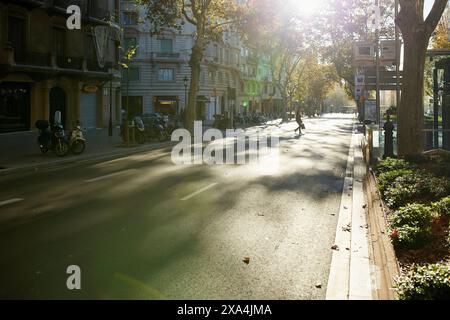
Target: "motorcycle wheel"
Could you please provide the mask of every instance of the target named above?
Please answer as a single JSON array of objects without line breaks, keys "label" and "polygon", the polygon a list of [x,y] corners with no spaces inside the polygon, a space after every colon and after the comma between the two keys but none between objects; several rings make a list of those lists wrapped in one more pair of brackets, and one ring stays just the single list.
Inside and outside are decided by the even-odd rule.
[{"label": "motorcycle wheel", "polygon": [[69,151],[69,146],[67,142],[65,141],[59,140],[56,145],[55,148],[55,152],[58,157],[63,157],[67,155]]},{"label": "motorcycle wheel", "polygon": [[85,141],[81,140],[77,140],[72,143],[71,148],[72,153],[76,155],[79,155],[83,153],[86,147]]},{"label": "motorcycle wheel", "polygon": [[43,145],[40,145],[40,150],[42,154],[46,154],[48,151],[49,150],[47,146]]}]

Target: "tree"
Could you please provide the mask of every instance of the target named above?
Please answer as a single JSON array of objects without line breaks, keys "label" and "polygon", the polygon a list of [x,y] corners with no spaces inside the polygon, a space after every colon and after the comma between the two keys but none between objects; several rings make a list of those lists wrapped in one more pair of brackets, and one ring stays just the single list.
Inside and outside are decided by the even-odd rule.
[{"label": "tree", "polygon": [[238,9],[244,7],[235,5],[234,2],[225,0],[134,0],[139,4],[147,6],[147,18],[151,25],[152,33],[156,34],[167,28],[174,28],[179,29],[182,23],[186,22],[192,24],[196,29],[189,64],[191,71],[190,83],[186,114],[186,128],[193,134],[194,123],[196,116],[197,93],[199,89],[200,71],[200,67],[204,57],[204,51],[210,41],[221,41],[223,38],[223,32],[228,29],[232,29],[238,24],[241,17]]},{"label": "tree", "polygon": [[[358,40],[375,41],[374,33],[369,32],[367,27],[368,13],[370,6],[374,4],[374,0],[353,0],[349,1],[335,0],[329,0],[327,4],[327,10],[321,18],[321,22],[316,26],[320,29],[324,39],[322,46],[322,54],[327,61],[333,64],[339,77],[345,81],[345,88],[350,97],[355,98],[355,77],[356,69],[353,64],[353,44]],[[392,0],[380,0],[379,3],[381,9],[380,34],[382,37],[393,38],[394,22],[394,9]],[[360,101],[355,100],[361,112]]]},{"label": "tree", "polygon": [[253,46],[258,48],[260,52],[269,58],[269,65],[272,77],[273,84],[278,90],[282,96],[284,108],[283,116],[283,120],[286,120],[287,110],[292,110],[293,105],[292,100],[297,93],[300,87],[300,81],[304,68],[303,62],[310,52],[314,50],[313,42],[310,36],[313,34],[310,21],[303,20],[296,16],[289,4],[282,2],[275,7],[272,0],[252,0],[248,2],[249,4],[249,11],[246,17],[242,34],[245,40]]},{"label": "tree", "polygon": [[440,21],[433,35],[432,44],[433,48],[436,49],[446,49],[450,48],[449,27],[450,29],[450,12],[449,8],[447,8]]},{"label": "tree", "polygon": [[426,52],[430,38],[436,28],[447,5],[447,0],[435,0],[434,4],[428,17],[424,20],[424,0],[400,0],[400,5],[401,9],[397,18],[398,25],[401,31],[404,42],[404,69],[402,94],[398,114],[398,152],[399,156],[413,156],[419,154],[423,151],[423,130],[422,132],[424,117],[423,105],[424,85],[424,73],[426,56]]}]

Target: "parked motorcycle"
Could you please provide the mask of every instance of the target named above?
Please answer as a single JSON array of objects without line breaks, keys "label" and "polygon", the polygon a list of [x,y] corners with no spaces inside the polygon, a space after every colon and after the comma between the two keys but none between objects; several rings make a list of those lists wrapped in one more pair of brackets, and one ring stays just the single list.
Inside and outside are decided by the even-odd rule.
[{"label": "parked motorcycle", "polygon": [[146,114],[141,117],[145,125],[145,129],[146,135],[149,140],[154,139],[161,141],[166,141],[170,139],[170,130],[166,124],[166,122],[161,115],[157,113],[151,114]]},{"label": "parked motorcycle", "polygon": [[53,150],[57,156],[62,157],[66,156],[69,151],[69,143],[65,134],[63,127],[58,123],[52,126],[51,127],[49,122],[45,120],[39,120],[36,122],[36,126],[39,130],[40,134],[38,138],[38,142],[41,152],[45,154],[50,150]]},{"label": "parked motorcycle", "polygon": [[84,151],[86,147],[86,141],[83,134],[80,124],[77,124],[73,130],[70,135],[69,146],[70,149],[73,154],[78,155],[82,154]]}]

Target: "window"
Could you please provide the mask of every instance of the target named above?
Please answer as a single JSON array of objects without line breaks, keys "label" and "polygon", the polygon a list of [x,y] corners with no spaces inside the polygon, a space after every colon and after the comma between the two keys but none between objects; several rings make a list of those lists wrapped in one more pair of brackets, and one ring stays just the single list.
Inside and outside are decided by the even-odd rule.
[{"label": "window", "polygon": [[161,53],[172,53],[173,51],[173,43],[172,39],[162,39],[160,40],[161,44]]},{"label": "window", "polygon": [[226,49],[225,52],[225,62],[226,64],[230,64],[230,54],[228,49]]},{"label": "window", "polygon": [[135,38],[124,38],[124,49],[126,53],[130,48],[136,48],[137,46],[137,39]]},{"label": "window", "polygon": [[219,52],[218,45],[214,45],[214,49],[213,53],[214,57],[214,61],[217,62],[219,61]]},{"label": "window", "polygon": [[126,25],[137,25],[138,23],[139,17],[138,12],[130,11],[128,12],[124,12],[123,15],[123,24]]},{"label": "window", "polygon": [[215,81],[215,76],[213,71],[209,71],[209,81],[212,83],[216,82]]},{"label": "window", "polygon": [[26,58],[26,31],[25,20],[20,18],[10,16],[8,19],[8,39],[12,46],[14,50],[14,57],[16,62],[25,62]]},{"label": "window", "polygon": [[135,67],[129,67],[131,68],[122,70],[122,77],[123,81],[139,81],[140,79],[140,75],[139,68]]},{"label": "window", "polygon": [[58,56],[65,56],[65,30],[61,28],[53,28],[53,50],[57,55]]},{"label": "window", "polygon": [[173,69],[169,69],[165,68],[163,69],[159,69],[158,78],[159,81],[173,81],[174,79],[174,71]]},{"label": "window", "polygon": [[222,72],[219,72],[218,75],[218,83],[221,83],[219,84],[223,83],[223,76]]}]

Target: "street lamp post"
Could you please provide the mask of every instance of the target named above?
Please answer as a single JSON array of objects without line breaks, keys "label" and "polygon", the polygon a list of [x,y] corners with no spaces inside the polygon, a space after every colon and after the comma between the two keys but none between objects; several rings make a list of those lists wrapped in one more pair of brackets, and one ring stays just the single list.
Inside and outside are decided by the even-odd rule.
[{"label": "street lamp post", "polygon": [[108,129],[109,137],[111,137],[113,136],[112,119],[112,99],[113,95],[112,94],[113,86],[112,81],[113,83],[113,74],[111,69],[110,86],[110,93],[109,110],[109,127]]},{"label": "street lamp post", "polygon": [[215,103],[215,118],[217,115],[217,95],[218,97],[217,93],[217,89],[215,88],[214,88],[213,91]]},{"label": "street lamp post", "polygon": [[[184,112],[184,114],[185,116],[188,110],[187,109],[188,104],[187,97],[187,92],[188,82],[189,80],[187,76],[185,76],[183,80],[184,81],[185,95]],[[183,120],[185,120],[184,118]]]},{"label": "street lamp post", "polygon": [[185,110],[187,107],[187,94],[188,80],[189,80],[187,76],[185,76],[183,80],[184,81],[185,95]]}]

